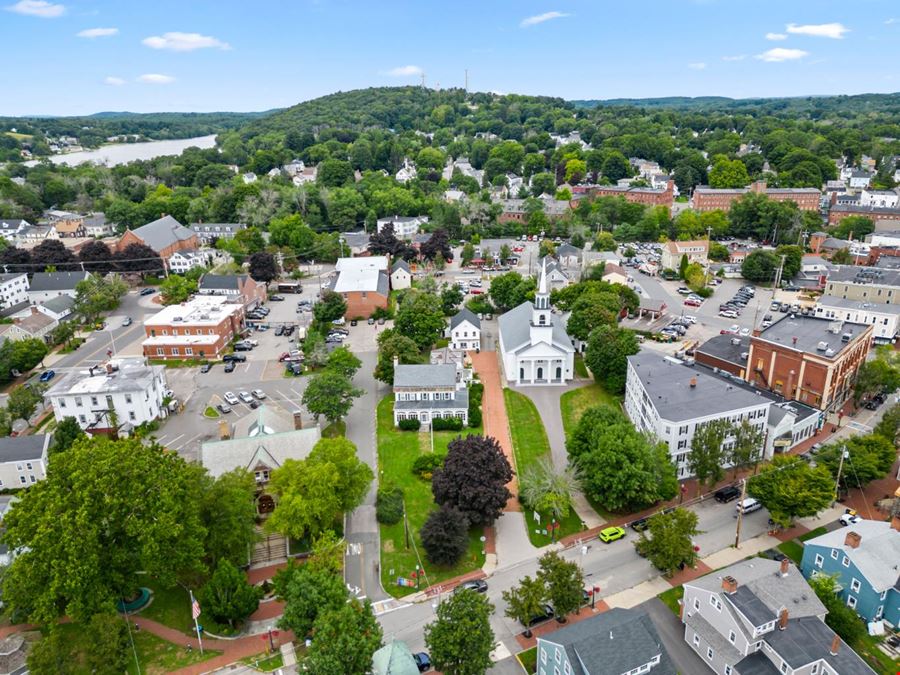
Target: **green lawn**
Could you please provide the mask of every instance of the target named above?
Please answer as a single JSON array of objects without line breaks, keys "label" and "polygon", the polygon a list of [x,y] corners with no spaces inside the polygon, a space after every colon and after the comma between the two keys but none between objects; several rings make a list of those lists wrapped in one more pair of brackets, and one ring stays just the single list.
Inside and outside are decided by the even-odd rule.
[{"label": "green lawn", "polygon": [[679,600],[683,599],[684,591],[683,586],[677,586],[665,591],[657,596],[676,616],[680,614],[680,609]]},{"label": "green lawn", "polygon": [[885,638],[875,637],[864,633],[863,637],[852,646],[855,651],[863,657],[876,672],[891,675],[895,673],[900,673],[900,659],[892,659],[886,654],[878,648],[878,644]]},{"label": "green lawn", "polygon": [[[504,389],[504,397],[515,456],[517,473],[521,474],[530,466],[536,464],[541,457],[551,457],[551,452],[549,442],[537,409],[531,400],[526,396],[510,389]],[[540,547],[551,543],[552,539],[540,525],[534,521],[531,508],[525,514],[529,539],[534,546]],[[561,521],[559,530],[555,533],[557,538],[581,531],[584,527],[579,517],[573,510]],[[551,521],[548,513],[541,513],[541,522],[545,527]]]},{"label": "green lawn", "polygon": [[621,397],[610,394],[598,384],[593,384],[569,391],[562,395],[560,401],[561,411],[564,429],[567,435],[573,429],[585,410],[596,405],[605,404],[618,408],[621,401]]},{"label": "green lawn", "polygon": [[778,550],[789,557],[794,562],[798,565],[801,563],[803,552],[803,546],[796,541],[792,540],[780,544],[777,546]]},{"label": "green lawn", "polygon": [[590,376],[586,366],[584,362],[583,354],[576,354],[574,358],[574,369],[577,376],[583,378],[589,378]]},{"label": "green lawn", "polygon": [[[139,622],[139,617],[146,617],[189,635],[193,634],[195,630],[190,610],[190,596],[188,591],[179,585],[169,588],[164,588],[153,578],[146,576],[141,580],[141,585],[152,590],[153,596],[151,603],[133,616]],[[218,635],[227,636],[237,632],[228,626],[218,625],[206,614],[200,622],[204,627],[205,631]],[[193,589],[196,597],[197,589]]]},{"label": "green lawn", "polygon": [[339,420],[326,426],[321,433],[323,438],[330,438],[341,437],[345,435],[346,428],[346,424],[343,420]]},{"label": "green lawn", "polygon": [[826,527],[819,527],[798,537],[799,541],[804,542],[817,537],[827,532]]},{"label": "green lawn", "polygon": [[207,406],[207,407],[203,413],[205,417],[213,419],[220,417],[220,415],[215,408],[211,406]]},{"label": "green lawn", "polygon": [[536,672],[537,664],[537,650],[535,646],[531,648],[520,652],[515,656],[525,670],[530,675]]},{"label": "green lawn", "polygon": [[[458,564],[450,568],[433,565],[427,561],[418,533],[434,506],[430,483],[419,479],[411,471],[413,461],[421,454],[430,450],[431,434],[426,432],[406,432],[397,430],[393,424],[393,398],[387,395],[377,407],[379,485],[393,484],[403,489],[411,542],[407,549],[403,519],[395,525],[380,525],[381,541],[381,569],[382,583],[386,591],[398,598],[413,593],[417,589],[397,586],[397,577],[411,578],[420,557],[430,585],[481,568],[484,562],[480,538],[483,534],[483,528],[474,528],[470,533],[470,544],[468,552]],[[434,436],[435,451],[445,451],[448,442],[463,432],[436,432]]]},{"label": "green lawn", "polygon": [[240,660],[243,663],[252,666],[258,670],[265,672],[273,671],[283,667],[283,659],[279,651],[273,654],[267,655],[263,653],[250,657],[246,657]]}]

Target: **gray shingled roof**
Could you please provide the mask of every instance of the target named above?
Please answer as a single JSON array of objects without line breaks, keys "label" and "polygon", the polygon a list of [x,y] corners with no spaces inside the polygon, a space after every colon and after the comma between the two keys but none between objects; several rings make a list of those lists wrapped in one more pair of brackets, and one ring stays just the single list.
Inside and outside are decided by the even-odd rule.
[{"label": "gray shingled roof", "polygon": [[[658,353],[642,350],[639,354],[628,357],[629,364],[633,367],[661,418],[674,422],[709,416],[771,403],[769,399],[734,385],[701,369],[673,363]],[[696,386],[690,386],[691,379],[696,377]]]},{"label": "gray shingled roof", "polygon": [[75,299],[68,295],[61,295],[41,303],[42,306],[57,314],[62,314],[67,310],[71,310],[75,304]]},{"label": "gray shingled roof", "polygon": [[248,275],[226,274],[228,275],[204,274],[199,281],[199,289],[202,290],[206,289],[211,290],[239,290],[241,281],[245,280]]},{"label": "gray shingled roof", "polygon": [[410,274],[410,269],[408,263],[401,258],[397,258],[399,259],[395,260],[391,268],[392,273],[400,268]]},{"label": "gray shingled roof", "polygon": [[851,560],[874,588],[880,592],[894,587],[900,577],[897,566],[900,561],[900,532],[892,529],[889,521],[863,520],[854,524],[851,529],[859,534],[861,538],[860,546],[854,549],[844,544],[848,529],[837,529],[810,540],[806,544],[838,549]]},{"label": "gray shingled roof", "polygon": [[[527,301],[499,316],[498,320],[500,333],[505,349],[515,351],[527,344],[530,344],[530,329],[533,310],[533,303]],[[553,330],[552,339],[555,345],[566,351],[575,351],[572,342],[557,316],[551,316]]]},{"label": "gray shingled roof", "polygon": [[36,272],[31,279],[29,292],[73,290],[79,281],[83,281],[91,275],[88,272],[79,271],[75,272],[53,272],[49,273],[41,272]]},{"label": "gray shingled roof", "polygon": [[40,459],[49,443],[50,436],[46,434],[40,434],[38,435],[13,436],[0,438],[0,462],[14,462]]},{"label": "gray shingled roof", "polygon": [[539,637],[539,641],[561,646],[566,650],[574,675],[584,675],[588,673],[626,673],[651,661],[656,655],[660,655],[660,663],[651,670],[654,675],[675,675],[676,671],[649,617],[645,612],[635,609],[616,608]]},{"label": "gray shingled roof", "polygon": [[465,321],[467,321],[472,324],[475,328],[480,329],[480,320],[477,315],[467,308],[464,308],[450,318],[450,329],[453,329]]},{"label": "gray shingled roof", "polygon": [[841,675],[874,675],[874,672],[842,639],[836,655],[829,653],[835,633],[822,621],[816,617],[803,617],[789,620],[787,628],[783,631],[777,629],[765,635],[766,642],[794,669],[819,661],[824,661],[835,672]]},{"label": "gray shingled roof", "polygon": [[400,364],[395,367],[393,386],[399,387],[455,386],[457,367],[452,364],[423,365],[419,364],[406,365]]},{"label": "gray shingled roof", "polygon": [[167,215],[132,231],[137,236],[148,246],[157,252],[177,242],[190,239],[197,234],[185,227],[171,216]]}]

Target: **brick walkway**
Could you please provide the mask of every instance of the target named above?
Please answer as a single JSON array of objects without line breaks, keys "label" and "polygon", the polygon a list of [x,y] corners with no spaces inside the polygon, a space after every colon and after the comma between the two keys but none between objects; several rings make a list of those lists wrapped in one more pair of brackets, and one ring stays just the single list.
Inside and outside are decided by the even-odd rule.
[{"label": "brick walkway", "polygon": [[519,633],[515,637],[522,649],[528,649],[537,645],[537,637],[545,635],[562,629],[569,625],[592,617],[598,614],[609,610],[609,606],[602,600],[597,600],[593,609],[589,605],[580,609],[577,613],[568,614],[566,623],[562,624],[553,619],[547,621],[532,629],[532,637],[526,638],[523,633]]},{"label": "brick walkway", "polygon": [[698,559],[694,568],[688,567],[676,573],[670,578],[662,578],[674,587],[679,586],[689,581],[696,579],[713,571],[711,567]]},{"label": "brick walkway", "polygon": [[[469,352],[475,370],[478,374],[484,387],[482,407],[484,430],[485,435],[496,438],[515,471],[515,461],[512,444],[509,432],[509,424],[504,400],[497,351],[483,351],[479,353]],[[513,495],[507,503],[506,510],[511,511],[520,511],[521,507],[517,498],[517,482],[515,476],[507,486]]]}]

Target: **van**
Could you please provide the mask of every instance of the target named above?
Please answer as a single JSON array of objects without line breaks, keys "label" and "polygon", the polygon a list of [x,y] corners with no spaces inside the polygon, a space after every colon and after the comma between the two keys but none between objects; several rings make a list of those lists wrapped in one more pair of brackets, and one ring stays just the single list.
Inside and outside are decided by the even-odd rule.
[{"label": "van", "polygon": [[751,497],[747,497],[736,505],[736,511],[745,515],[761,509],[762,505],[759,501]]}]

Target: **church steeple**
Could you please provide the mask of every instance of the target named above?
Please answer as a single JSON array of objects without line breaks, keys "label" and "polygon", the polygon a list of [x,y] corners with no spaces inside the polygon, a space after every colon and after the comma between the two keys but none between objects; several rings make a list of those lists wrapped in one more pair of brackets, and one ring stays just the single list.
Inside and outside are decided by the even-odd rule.
[{"label": "church steeple", "polygon": [[542,261],[541,271],[539,276],[538,285],[535,296],[534,306],[531,323],[533,327],[550,327],[552,323],[550,308],[550,301],[549,284],[547,279],[546,262],[546,256]]}]

